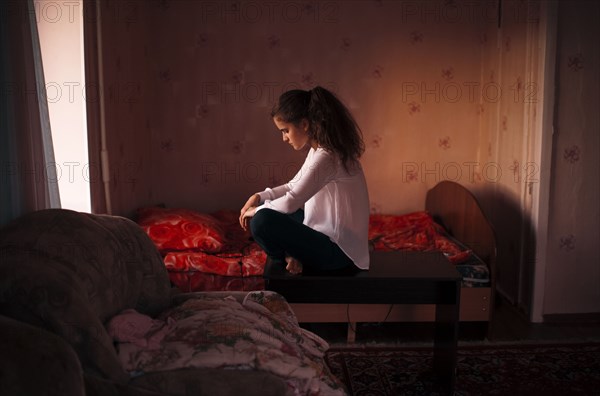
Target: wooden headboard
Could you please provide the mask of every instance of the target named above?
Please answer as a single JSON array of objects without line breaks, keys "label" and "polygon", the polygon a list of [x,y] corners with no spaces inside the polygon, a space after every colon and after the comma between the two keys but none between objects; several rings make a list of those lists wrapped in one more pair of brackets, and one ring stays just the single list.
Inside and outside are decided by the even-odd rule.
[{"label": "wooden headboard", "polygon": [[456,239],[469,247],[489,266],[493,281],[495,278],[496,252],[496,240],[494,231],[490,223],[484,214],[477,200],[472,193],[460,184],[449,181],[442,181],[427,192],[425,207],[438,223],[442,225]]}]

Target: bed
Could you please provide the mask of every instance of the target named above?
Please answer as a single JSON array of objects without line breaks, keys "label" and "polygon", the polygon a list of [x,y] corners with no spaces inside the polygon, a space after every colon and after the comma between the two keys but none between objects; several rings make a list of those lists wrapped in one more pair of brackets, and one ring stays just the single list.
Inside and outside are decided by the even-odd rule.
[{"label": "bed", "polygon": [[[441,250],[456,267],[463,277],[461,291],[460,318],[462,322],[489,322],[491,318],[495,286],[496,260],[496,243],[493,229],[473,194],[460,184],[443,180],[427,192],[424,211],[400,215],[371,214],[369,236],[371,247],[377,250]],[[221,211],[208,215],[183,209],[145,208],[139,214],[138,222],[156,244],[163,255],[172,282],[184,291],[217,290],[263,290],[264,284],[261,276],[266,257],[249,235],[240,229],[236,212]],[[429,322],[434,320],[435,306],[389,305],[291,304],[300,322],[346,322],[350,324],[357,322]],[[188,222],[179,222],[183,218],[192,220]]]}]

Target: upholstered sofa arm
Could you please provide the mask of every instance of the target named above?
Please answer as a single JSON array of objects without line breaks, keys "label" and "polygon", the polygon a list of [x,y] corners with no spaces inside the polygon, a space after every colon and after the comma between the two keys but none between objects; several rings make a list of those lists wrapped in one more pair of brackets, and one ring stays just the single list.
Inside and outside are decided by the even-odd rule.
[{"label": "upholstered sofa arm", "polygon": [[39,328],[34,327],[4,316],[0,315],[0,395],[48,395],[81,396],[85,395],[84,384],[81,366],[77,354],[67,342],[58,336]]}]

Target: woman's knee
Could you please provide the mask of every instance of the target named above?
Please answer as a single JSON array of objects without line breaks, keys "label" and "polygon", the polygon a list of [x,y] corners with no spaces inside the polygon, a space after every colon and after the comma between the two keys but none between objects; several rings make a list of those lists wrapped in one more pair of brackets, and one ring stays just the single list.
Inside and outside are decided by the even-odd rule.
[{"label": "woman's knee", "polygon": [[250,228],[252,235],[262,235],[265,229],[269,223],[271,223],[274,216],[277,212],[271,209],[265,208],[260,210],[254,214],[250,221]]}]

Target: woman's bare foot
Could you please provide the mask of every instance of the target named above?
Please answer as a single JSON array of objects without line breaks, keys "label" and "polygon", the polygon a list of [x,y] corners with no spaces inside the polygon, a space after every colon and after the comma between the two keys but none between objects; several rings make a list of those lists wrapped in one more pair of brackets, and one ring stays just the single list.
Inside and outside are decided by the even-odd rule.
[{"label": "woman's bare foot", "polygon": [[295,275],[297,274],[301,274],[303,269],[302,263],[296,259],[290,256],[286,256],[285,260],[287,264],[286,268],[290,273]]}]

